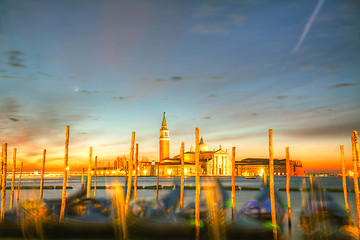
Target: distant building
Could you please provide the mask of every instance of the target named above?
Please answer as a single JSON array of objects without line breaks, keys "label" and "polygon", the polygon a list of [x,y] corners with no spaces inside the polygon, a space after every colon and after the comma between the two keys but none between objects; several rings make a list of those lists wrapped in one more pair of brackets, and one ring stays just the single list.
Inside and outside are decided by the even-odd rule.
[{"label": "distant building", "polygon": [[167,127],[167,125],[165,117],[165,112],[164,112],[162,124],[160,131],[159,144],[159,158],[160,162],[164,161],[162,160],[169,157],[169,150],[170,152],[169,145],[169,139],[170,141],[169,131]]},{"label": "distant building", "polygon": [[[242,160],[235,163],[236,171],[236,175],[241,176],[261,176],[265,173],[269,176],[269,159],[255,158],[247,158]],[[294,161],[290,160],[290,176],[305,176],[301,161]],[[286,159],[274,159],[274,174],[279,176],[286,175]]]},{"label": "distant building", "polygon": [[[156,176],[159,166],[159,176],[181,176],[181,167],[180,154],[173,157],[169,157],[170,143],[170,138],[169,131],[164,113],[160,130],[159,145],[159,161],[150,161],[146,158],[139,161],[138,172],[139,176]],[[199,148],[200,152],[199,161],[201,168],[202,175],[215,176],[230,176],[231,174],[232,164],[228,157],[228,153],[227,150],[223,150],[220,145],[219,149],[210,151],[208,147],[205,143],[202,136],[199,142]],[[235,174],[238,176],[260,176],[265,173],[269,176],[269,159],[261,158],[247,158],[240,161],[236,161],[235,166]],[[126,157],[118,157],[116,161],[114,161],[114,167],[110,169],[110,162],[108,168],[100,169],[101,173],[108,174],[125,175],[127,172],[127,165],[128,163]],[[184,176],[195,176],[195,152],[192,145],[189,150],[184,153]],[[286,175],[286,159],[274,159],[274,174],[279,176]],[[290,175],[295,176],[305,176],[301,161],[294,161],[290,160]]]},{"label": "distant building", "polygon": [[[228,158],[228,152],[220,148],[217,150],[209,151],[207,146],[204,141],[202,136],[199,143],[200,157],[199,161],[202,169],[202,174],[207,175],[231,175],[231,162]],[[170,139],[165,117],[165,112],[164,114],[162,124],[160,131],[159,145],[160,167],[159,165],[160,176],[178,176],[182,173],[180,173],[181,164],[180,159],[180,155],[177,155],[171,158],[169,156],[169,143]],[[195,175],[195,152],[193,147],[191,146],[190,150],[184,153],[184,175]]]}]

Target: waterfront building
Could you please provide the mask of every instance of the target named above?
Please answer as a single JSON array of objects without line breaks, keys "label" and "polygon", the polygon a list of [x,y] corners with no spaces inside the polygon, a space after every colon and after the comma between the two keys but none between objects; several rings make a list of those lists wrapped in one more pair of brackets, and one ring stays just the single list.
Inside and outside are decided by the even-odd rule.
[{"label": "waterfront building", "polygon": [[[158,167],[159,165],[159,176],[181,176],[181,167],[180,154],[170,158],[170,135],[166,120],[165,113],[164,113],[160,130],[159,143],[159,161],[149,161],[146,157],[139,161],[138,172],[139,176],[156,176]],[[199,142],[200,157],[199,161],[201,168],[201,174],[209,176],[230,176],[231,174],[232,163],[228,156],[228,151],[221,148],[221,144],[218,149],[209,150],[209,149],[202,136]],[[269,159],[261,158],[247,158],[240,161],[236,161],[235,168],[236,169],[235,174],[238,176],[261,176],[265,173],[269,176]],[[195,153],[194,148],[192,145],[189,150],[184,153],[184,176],[195,176]],[[101,173],[123,175],[127,174],[127,160],[125,156],[117,158],[114,162],[114,167],[110,169],[110,163],[107,169],[101,169]],[[274,159],[274,174],[280,176],[286,176],[286,159]],[[301,161],[296,161],[290,160],[290,176],[305,176]]]},{"label": "waterfront building", "polygon": [[[236,161],[235,165],[236,171],[236,175],[241,176],[261,176],[265,173],[269,176],[269,159],[257,158],[247,158],[240,161]],[[290,160],[290,176],[305,176],[301,161],[294,161]],[[274,175],[282,176],[286,174],[286,159],[274,159]]]},{"label": "waterfront building", "polygon": [[164,159],[169,157],[169,150],[170,152],[169,145],[170,147],[169,140],[170,142],[169,130],[168,130],[165,116],[165,112],[164,111],[162,125],[160,130],[159,145],[159,161],[162,162],[163,160]]},{"label": "waterfront building", "polygon": [[[223,150],[220,145],[219,149],[210,151],[209,150],[202,137],[201,138],[199,143],[200,157],[199,161],[200,163],[203,176],[204,175],[221,175],[225,176],[227,175],[231,175],[231,162],[228,158],[228,154],[227,150]],[[165,114],[164,112],[161,128],[160,130],[159,147],[159,151],[160,167],[159,165],[160,176],[180,176],[181,163],[180,160],[180,154],[173,157],[169,157],[169,145],[170,140],[169,131],[166,121]],[[195,175],[195,152],[193,147],[191,146],[190,150],[184,153],[184,175]]]}]

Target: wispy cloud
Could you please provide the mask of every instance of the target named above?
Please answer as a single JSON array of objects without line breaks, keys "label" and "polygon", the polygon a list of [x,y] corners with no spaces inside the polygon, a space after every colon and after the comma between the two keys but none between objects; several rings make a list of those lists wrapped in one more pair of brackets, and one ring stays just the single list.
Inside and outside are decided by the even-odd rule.
[{"label": "wispy cloud", "polygon": [[223,80],[223,77],[215,76],[217,77],[212,77],[211,80],[216,80],[214,81]]},{"label": "wispy cloud", "polygon": [[278,95],[280,96],[276,96],[275,99],[280,100],[286,99],[287,97],[288,96]]},{"label": "wispy cloud", "polygon": [[359,85],[359,83],[355,84],[356,83],[339,83],[341,84],[337,84],[329,87],[328,89],[335,89],[347,87],[353,87]]},{"label": "wispy cloud", "polygon": [[24,53],[18,50],[9,50],[4,52],[4,53],[7,57],[8,62],[7,63],[7,64],[14,67],[24,68],[26,66],[23,63],[24,60],[20,57],[24,55]]},{"label": "wispy cloud", "polygon": [[21,106],[20,102],[13,98],[9,97],[2,99],[0,106],[0,112],[3,114],[11,114],[18,113],[20,110]]},{"label": "wispy cloud", "polygon": [[224,31],[228,27],[234,24],[237,24],[245,19],[245,15],[238,12],[233,12],[233,8],[221,6],[219,5],[206,3],[201,6],[197,15],[202,22],[192,27],[195,32],[206,34],[211,33],[218,33]]},{"label": "wispy cloud", "polygon": [[111,98],[114,100],[118,100],[123,101],[128,99],[132,97],[130,96],[115,96]]},{"label": "wispy cloud", "polygon": [[208,98],[215,98],[219,97],[215,94],[212,94],[208,95]]},{"label": "wispy cloud", "polygon": [[15,122],[20,121],[19,119],[11,117],[11,118],[8,119]]},{"label": "wispy cloud", "polygon": [[90,95],[94,94],[98,94],[100,92],[97,90],[83,90],[75,89],[75,93],[76,92],[80,94]]},{"label": "wispy cloud", "polygon": [[5,79],[16,79],[16,77],[15,76],[3,75],[4,76],[0,76],[0,78]]},{"label": "wispy cloud", "polygon": [[225,23],[223,22],[219,22],[215,23],[207,23],[198,25],[193,28],[196,32],[203,33],[216,33],[221,32],[223,31],[225,27]]},{"label": "wispy cloud", "polygon": [[213,15],[217,13],[224,8],[222,6],[210,3],[204,3],[206,4],[202,4],[199,9],[197,15],[200,16],[209,16]]},{"label": "wispy cloud", "polygon": [[305,39],[305,38],[309,31],[316,17],[319,12],[325,1],[326,0],[319,0],[317,5],[315,9],[307,23],[303,32],[300,37],[300,38],[295,47],[292,51],[292,53],[294,53],[298,50]]},{"label": "wispy cloud", "polygon": [[[154,80],[158,82],[179,82],[184,80],[191,79],[190,77],[174,76],[170,76],[170,77],[166,79],[160,78],[155,78]],[[147,79],[146,77],[145,79]]]},{"label": "wispy cloud", "polygon": [[343,136],[349,133],[358,127],[360,122],[358,121],[354,121],[352,122],[347,122],[335,124],[333,124],[325,126],[317,126],[294,129],[281,131],[281,134],[283,134],[287,136],[296,137],[320,137],[339,136]]},{"label": "wispy cloud", "polygon": [[246,17],[242,14],[238,13],[234,13],[232,14],[231,14],[227,17],[230,19],[234,21],[241,21]]},{"label": "wispy cloud", "polygon": [[327,66],[329,67],[324,67],[323,70],[326,71],[330,72],[337,71],[341,69],[341,67],[337,66]]}]

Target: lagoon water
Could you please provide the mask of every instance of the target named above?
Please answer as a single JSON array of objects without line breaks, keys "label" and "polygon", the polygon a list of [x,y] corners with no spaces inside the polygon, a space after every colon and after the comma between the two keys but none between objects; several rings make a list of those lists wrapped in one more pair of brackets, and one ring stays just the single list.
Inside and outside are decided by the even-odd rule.
[{"label": "lagoon water", "polygon": [[[287,218],[284,225],[284,239],[302,239],[301,231],[298,224],[302,203],[302,197],[306,196],[308,192],[296,191],[291,191],[292,221],[292,228],[291,232],[288,231]],[[236,209],[239,209],[248,201],[256,198],[260,191],[241,191],[236,191]],[[342,177],[320,177],[316,180],[321,184],[323,188],[342,188]],[[353,189],[353,179],[348,177],[347,183],[350,214],[356,223],[356,213],[355,196],[351,189]],[[236,185],[242,187],[258,187],[262,188],[263,179],[259,177],[255,179],[247,179],[244,177],[236,177]],[[97,182],[97,186],[114,186],[118,183],[124,186],[124,177],[98,177]],[[279,188],[286,188],[286,177],[275,177],[275,190],[286,205],[286,191],[279,191]],[[310,186],[310,181],[308,177],[291,177],[290,188],[301,188]],[[145,199],[147,200],[154,199],[156,195],[156,190],[146,189],[138,189],[138,199]],[[29,190],[21,189],[20,196],[20,202],[30,198],[38,198],[39,189]],[[66,192],[70,194],[78,190],[81,186],[81,177],[73,177],[68,180],[68,186],[74,187]],[[138,186],[147,186],[156,185],[156,177],[138,177]],[[22,178],[21,186],[40,186],[40,177],[36,178],[29,178]],[[61,198],[61,190],[55,189],[44,189],[44,198]],[[58,177],[46,178],[43,186],[62,186],[62,178]],[[161,177],[159,183],[163,186],[172,186],[174,181],[180,181],[180,178],[166,177]],[[108,189],[97,189],[97,198],[110,198],[114,190]],[[338,204],[344,207],[344,197],[342,192],[332,192],[329,193]],[[184,205],[189,202],[194,200],[195,194],[195,190],[185,190]],[[231,186],[231,177],[221,177],[220,180],[223,186]],[[195,177],[187,177],[185,180],[185,186],[195,186]],[[9,200],[10,190],[7,190],[7,201],[6,206],[9,207]],[[165,194],[170,190],[159,190],[159,196]],[[11,179],[7,179],[7,186],[11,186]],[[205,176],[201,181],[202,185],[206,184]],[[231,209],[228,209],[228,217],[230,220]],[[92,180],[92,187],[94,184],[94,177]],[[231,191],[228,191],[229,197],[231,196]],[[16,181],[15,186],[18,186]]]}]

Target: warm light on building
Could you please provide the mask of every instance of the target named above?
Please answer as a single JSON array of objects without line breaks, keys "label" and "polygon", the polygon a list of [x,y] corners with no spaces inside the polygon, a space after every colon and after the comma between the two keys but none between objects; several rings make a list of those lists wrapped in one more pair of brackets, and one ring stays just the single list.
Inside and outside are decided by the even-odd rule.
[{"label": "warm light on building", "polygon": [[68,165],[66,168],[67,171],[70,169]]},{"label": "warm light on building", "polygon": [[186,167],[184,170],[184,174],[187,174],[188,173],[188,169]]},{"label": "warm light on building", "polygon": [[170,176],[172,171],[171,169],[168,169],[167,172]]}]

